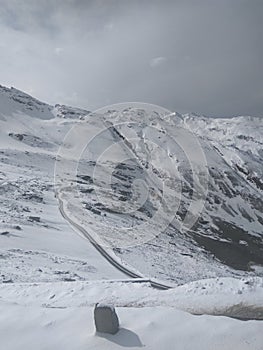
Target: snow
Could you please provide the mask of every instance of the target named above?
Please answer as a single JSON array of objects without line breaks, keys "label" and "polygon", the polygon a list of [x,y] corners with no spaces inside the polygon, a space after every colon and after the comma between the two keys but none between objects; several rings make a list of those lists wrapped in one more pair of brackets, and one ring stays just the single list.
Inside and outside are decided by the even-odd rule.
[{"label": "snow", "polygon": [[[256,259],[258,273],[262,264],[262,205],[261,190],[254,184],[261,180],[257,176],[254,183],[250,178],[260,173],[261,162],[258,158],[261,142],[259,131],[262,126],[259,119],[248,118],[245,130],[242,126],[243,118],[223,119],[217,122],[211,121],[207,118],[192,117],[190,124],[186,116],[153,114],[146,110],[135,108],[123,109],[124,106],[118,106],[112,111],[91,116],[85,120],[85,127],[81,125],[68,134],[60,156],[75,158],[81,157],[80,162],[64,162],[59,170],[61,179],[70,181],[77,174],[87,174],[93,181],[80,183],[74,190],[67,191],[62,189],[65,208],[76,221],[96,234],[105,246],[122,248],[115,252],[118,256],[143,274],[179,283],[183,283],[195,279],[219,276],[231,276],[254,275],[250,264]],[[212,249],[209,239],[234,247],[235,242],[226,228],[223,237],[220,226],[235,230],[240,237],[239,241],[246,241],[247,245],[241,243],[235,249],[237,262],[232,266],[222,267],[225,258],[218,254],[217,248]],[[197,247],[181,227],[181,219],[186,211],[188,219],[200,217],[206,224],[193,231],[193,239],[198,242]],[[252,166],[250,176],[246,177],[238,172],[235,164],[226,157],[229,152],[232,156],[243,157],[247,164],[248,157]],[[232,124],[230,138],[235,133],[244,137],[238,138],[238,151],[233,143],[228,144],[228,139],[221,138],[213,131],[213,123],[217,123],[217,130],[219,135],[228,133],[228,127]],[[187,150],[190,160],[186,158],[179,146],[187,147],[188,136],[182,128],[182,124],[199,137],[197,142],[191,142],[192,148]],[[245,147],[247,136],[252,146],[258,147],[253,160]],[[188,161],[198,174],[195,178],[195,190],[192,195],[192,176]],[[204,255],[196,233],[206,239],[205,250],[210,253]],[[205,154],[207,164],[201,163],[202,153],[195,152],[199,143]],[[116,181],[118,191],[113,191],[111,185]],[[253,254],[255,238],[257,241],[257,252]],[[240,262],[242,256],[247,255],[246,261]],[[129,178],[134,186],[129,190]],[[251,136],[256,127],[255,137]]]},{"label": "snow", "polygon": [[[39,119],[24,115],[11,114],[13,110],[9,110],[8,122],[1,122],[0,135],[1,151],[0,196],[2,204],[0,209],[0,246],[1,272],[0,281],[27,282],[35,281],[40,282],[55,281],[69,279],[74,280],[114,278],[121,278],[125,276],[107,263],[101,255],[95,250],[91,244],[72,229],[60,214],[57,200],[54,196],[53,183],[53,176],[55,157],[59,141],[70,125],[63,123],[60,130],[60,119]],[[33,136],[36,130],[39,138],[54,145],[54,151],[44,146],[37,147],[34,137],[32,146],[27,142],[15,140],[8,135],[10,131],[22,134],[28,135],[29,129]],[[40,222],[32,222],[29,217],[38,217]],[[2,235],[1,232],[10,232],[6,235]],[[20,231],[15,227],[19,225]]]},{"label": "snow", "polygon": [[[262,270],[261,247],[262,220],[260,190],[243,174],[237,173],[233,164],[234,156],[245,161],[250,157],[251,172],[259,179],[261,171],[259,155],[262,141],[260,120],[239,118],[216,120],[194,116],[183,116],[160,109],[153,112],[153,106],[148,110],[142,108],[122,108],[123,110],[84,115],[86,111],[58,105],[54,107],[44,104],[17,90],[2,88],[0,96],[3,100],[2,118],[0,122],[0,137],[2,178],[0,182],[0,194],[3,205],[1,230],[11,232],[7,236],[1,235],[0,240],[2,249],[22,249],[22,252],[2,251],[3,255],[10,257],[11,265],[4,259],[5,279],[15,278],[15,281],[26,281],[26,277],[18,277],[18,271],[12,271],[12,265],[19,266],[22,259],[31,276],[37,264],[37,270],[46,265],[52,266],[52,261],[57,261],[60,253],[64,260],[72,245],[72,259],[80,260],[74,231],[66,227],[57,208],[57,200],[54,196],[53,181],[54,171],[62,167],[61,178],[56,179],[57,195],[63,202],[63,208],[70,218],[84,227],[119,261],[133,268],[137,274],[165,280],[167,284],[188,282],[195,279],[224,276],[260,275]],[[196,209],[195,218],[199,216],[202,205],[206,205],[200,217],[207,223],[199,227],[198,235],[232,246],[231,235],[223,238],[220,229],[221,223],[241,230],[238,250],[244,248],[248,256],[247,261],[238,269],[223,265],[216,251],[210,251],[209,240],[204,248],[197,240],[180,229],[184,213],[188,211],[190,220]],[[209,168],[203,165],[200,173],[195,179],[196,196],[191,194],[192,178],[189,162],[174,140],[183,139],[182,124],[199,136],[198,141],[205,153]],[[48,266],[49,273],[37,273],[36,281],[48,281],[52,273]],[[63,267],[62,272],[70,271],[70,278],[77,270],[75,262]],[[251,145],[255,159],[245,152],[247,142]],[[191,157],[193,166],[199,174],[194,152]],[[40,217],[40,223],[31,223],[29,216]],[[80,176],[90,176],[91,183],[83,182]],[[256,259],[250,252],[255,249],[255,238],[257,243]],[[236,140],[238,150],[229,142],[231,138]],[[15,223],[22,227],[21,233],[14,230]],[[72,127],[76,127],[72,137],[67,134]],[[43,203],[36,203],[37,196],[43,197]],[[30,203],[29,196],[35,196],[34,204]],[[93,140],[85,150],[88,138]],[[115,183],[115,191],[111,186],[112,178]],[[74,160],[81,154],[80,163]],[[43,250],[47,252],[45,256],[38,253]],[[208,194],[204,204],[208,181]],[[108,128],[113,123],[116,130]],[[35,262],[30,269],[30,259]],[[131,201],[124,197],[131,195]],[[82,279],[87,276],[77,274]],[[36,250],[37,254],[27,253]],[[222,155],[215,150],[215,145]],[[93,262],[87,266],[95,266]]]},{"label": "snow", "polygon": [[39,306],[57,308],[89,306],[95,305],[95,303],[105,303],[114,305],[120,307],[125,307],[129,306],[136,307],[169,306],[173,307],[196,314],[228,315],[243,318],[254,318],[263,319],[263,278],[257,278],[237,279],[229,278],[219,278],[215,279],[201,280],[193,282],[164,291],[153,289],[150,284],[146,279],[120,280],[107,280],[64,282],[64,281],[44,283],[5,283],[0,285],[0,295],[7,303],[15,303],[26,306]]},{"label": "snow", "polygon": [[[88,302],[78,306],[74,305],[78,295],[74,295],[66,304],[58,306],[52,305],[21,304],[17,302],[0,301],[0,328],[1,346],[5,349],[76,349],[123,349],[128,347],[137,348],[143,347],[152,350],[160,348],[170,350],[175,345],[181,349],[214,349],[227,350],[231,348],[261,350],[263,340],[262,321],[242,321],[226,317],[220,317],[204,315],[196,316],[169,306],[143,306],[135,307],[131,304],[116,308],[117,313],[120,320],[120,331],[114,336],[95,333],[93,317],[93,306],[89,306],[91,301],[90,297],[93,293],[93,299],[98,300],[97,295],[98,289],[95,285],[89,287],[90,293],[86,295],[83,291],[83,299]],[[51,286],[48,297],[52,301],[55,297]],[[63,299],[63,290],[66,283],[58,289]],[[126,296],[133,295],[129,293],[126,289]],[[67,289],[74,290],[74,285]],[[137,293],[136,289],[129,292]],[[39,304],[44,300],[40,297]],[[44,295],[44,289],[42,284],[42,292]],[[117,286],[113,285],[115,292]]]},{"label": "snow", "polygon": [[3,325],[0,330],[1,344],[2,348],[15,350],[28,349],[59,349],[70,350],[95,349],[106,350],[132,348],[137,349],[142,348],[153,350],[165,349],[170,350],[175,346],[179,349],[216,350],[227,350],[238,347],[239,350],[261,350],[263,341],[262,325],[254,321],[244,322],[223,317],[217,318],[206,316],[193,316],[181,311],[163,307],[138,309],[132,308],[118,308],[117,312],[121,322],[121,330],[115,335],[96,335],[93,322],[93,309],[87,308],[48,309],[44,311],[36,307],[28,308],[11,305],[1,306],[0,321]]},{"label": "snow", "polygon": [[[174,348],[174,344],[181,349],[214,349],[227,350],[231,348],[261,350],[263,342],[262,321],[243,321],[221,316],[211,316],[207,315],[197,316],[181,310],[189,309],[190,305],[195,313],[206,313],[223,314],[227,309],[234,317],[234,308],[229,307],[233,301],[237,306],[247,302],[261,309],[261,317],[263,317],[263,281],[259,279],[242,281],[232,279],[228,280],[201,281],[167,291],[157,291],[150,288],[149,284],[138,281],[65,282],[42,284],[17,284],[2,285],[0,291],[0,328],[1,346],[5,349],[90,349],[123,349],[127,347],[153,349],[169,349]],[[96,302],[101,302],[117,306],[116,310],[120,321],[120,331],[114,336],[95,333],[93,317],[93,309]],[[204,295],[202,287],[208,288]],[[237,293],[242,288],[243,293]]]},{"label": "snow", "polygon": [[[47,105],[16,89],[8,89],[0,86],[0,329],[1,349],[119,349],[127,347],[153,349],[214,349],[227,350],[233,348],[263,350],[262,320],[263,316],[262,203],[261,177],[262,173],[262,119],[250,117],[224,118],[215,120],[201,116],[172,113],[153,106],[147,111],[144,105],[94,113],[71,107]],[[205,172],[193,151],[191,165],[198,175],[195,195],[191,194],[192,178],[189,160],[172,140],[180,137],[183,127],[195,134],[205,154],[209,176],[208,192],[200,226],[187,232],[178,230],[182,215],[192,202],[193,212],[201,194],[206,193]],[[93,319],[93,308],[96,302],[116,306],[122,329],[114,336],[95,334]],[[82,234],[81,227],[90,233],[97,243],[101,244],[110,257],[143,278],[130,279],[107,261]],[[236,258],[234,266],[218,257],[207,242],[208,238],[222,245],[220,252],[224,252],[224,247],[231,247],[231,253],[242,252],[241,262]],[[174,287],[165,291],[153,289],[150,283],[153,278]],[[176,211],[175,219],[165,232],[160,231],[172,208]],[[70,128],[81,124],[82,132],[68,138]],[[54,188],[55,162],[60,171]],[[86,139],[95,136],[89,148],[85,149]],[[132,200],[126,200],[130,196],[128,182],[132,182]],[[71,221],[71,225],[61,216],[62,210]],[[80,149],[82,159],[76,162]],[[63,142],[62,153],[56,154]],[[137,205],[144,201],[143,210]],[[167,195],[162,203],[163,192]],[[98,163],[94,172],[94,161]]]}]

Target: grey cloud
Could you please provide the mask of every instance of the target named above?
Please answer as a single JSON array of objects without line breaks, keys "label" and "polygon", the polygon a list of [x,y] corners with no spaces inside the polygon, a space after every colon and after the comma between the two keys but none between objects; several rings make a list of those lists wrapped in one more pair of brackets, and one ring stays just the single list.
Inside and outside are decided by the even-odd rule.
[{"label": "grey cloud", "polygon": [[156,67],[163,64],[166,60],[166,57],[160,56],[161,57],[156,57],[152,59],[151,59],[150,63],[151,67]]},{"label": "grey cloud", "polygon": [[119,0],[67,1],[58,0],[20,1],[1,1],[0,18],[0,62],[2,71],[0,83],[15,86],[51,103],[67,103],[90,109],[98,108],[110,103],[129,101],[138,101],[154,103],[178,111],[192,111],[214,116],[243,114],[262,115],[263,105],[262,23],[263,1],[233,0],[168,1],[147,0],[123,1]]}]

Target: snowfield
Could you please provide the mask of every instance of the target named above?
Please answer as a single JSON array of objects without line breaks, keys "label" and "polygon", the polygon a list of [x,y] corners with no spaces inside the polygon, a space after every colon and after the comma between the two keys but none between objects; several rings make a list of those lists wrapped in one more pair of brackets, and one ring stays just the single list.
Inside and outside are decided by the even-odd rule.
[{"label": "snowfield", "polygon": [[90,307],[96,304],[96,302],[113,304],[118,307],[152,307],[156,306],[174,307],[195,314],[226,315],[243,319],[263,319],[263,282],[261,278],[253,278],[239,280],[231,278],[217,278],[219,279],[200,280],[164,291],[157,290],[152,288],[149,282],[143,279],[125,280],[114,280],[73,282],[32,283],[20,284],[2,284],[0,290],[6,302],[11,303],[15,303],[25,306],[41,306],[45,308]]},{"label": "snowfield", "polygon": [[169,349],[202,350],[220,350],[225,349],[229,350],[236,347],[241,350],[262,350],[262,324],[255,321],[244,322],[224,317],[200,316],[193,316],[187,313],[169,307],[129,308],[117,308],[118,315],[122,322],[120,331],[115,335],[96,335],[92,318],[94,309],[86,308],[48,309],[44,311],[40,308],[34,306],[28,309],[24,307],[11,305],[1,306],[0,322],[4,324],[0,329],[1,345],[5,349],[64,349],[69,350],[100,349],[104,350],[133,348],[138,349],[142,348],[152,350]]},{"label": "snowfield", "polygon": [[[226,315],[239,318],[249,318],[256,315],[263,320],[263,279],[251,279],[240,281],[232,279],[218,279],[194,282],[190,284],[167,291],[157,291],[152,289],[149,284],[138,281],[61,282],[41,284],[16,284],[3,285],[0,290],[1,295],[0,306],[0,326],[1,346],[5,349],[100,349],[123,349],[127,347],[153,349],[169,349],[173,348],[186,349],[232,349],[230,348],[261,350],[263,342],[262,321],[243,321],[223,316],[195,315],[188,313],[219,315]],[[120,323],[120,330],[116,335],[96,334],[93,319],[93,307],[95,302],[101,302],[116,305]]]},{"label": "snowfield", "polygon": [[[95,113],[71,107],[45,104],[14,88],[0,87],[0,348],[4,350],[25,349],[121,349],[126,347],[153,349],[244,349],[263,350],[263,242],[262,237],[263,213],[262,186],[263,138],[262,118],[245,117],[213,119],[194,115],[171,114],[160,108],[148,109],[144,106],[125,106],[102,110]],[[95,334],[93,319],[93,306],[98,302],[113,304],[120,318],[121,330],[114,336]],[[152,287],[151,280],[173,287],[162,291]],[[95,248],[97,243],[110,256],[108,260]],[[120,270],[110,263],[111,259],[124,267]],[[183,138],[188,132],[195,136],[191,141]],[[190,141],[192,147],[184,153]]]}]

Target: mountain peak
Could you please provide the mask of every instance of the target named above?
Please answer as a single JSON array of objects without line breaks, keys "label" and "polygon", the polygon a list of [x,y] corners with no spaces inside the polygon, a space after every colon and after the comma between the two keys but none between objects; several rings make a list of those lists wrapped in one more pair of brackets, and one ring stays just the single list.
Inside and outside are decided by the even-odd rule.
[{"label": "mountain peak", "polygon": [[83,109],[57,104],[55,106],[45,103],[18,89],[14,87],[9,88],[4,86],[0,85],[0,96],[1,112],[2,117],[8,116],[16,114],[22,114],[41,119],[52,119],[55,117],[70,119],[79,119],[91,112]]}]

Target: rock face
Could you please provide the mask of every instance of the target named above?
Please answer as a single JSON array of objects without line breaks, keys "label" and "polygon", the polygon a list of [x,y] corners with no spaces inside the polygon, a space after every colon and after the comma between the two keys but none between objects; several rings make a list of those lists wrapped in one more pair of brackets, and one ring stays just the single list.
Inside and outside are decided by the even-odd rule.
[{"label": "rock face", "polygon": [[110,334],[115,334],[118,332],[119,328],[119,322],[118,317],[113,306],[109,305],[97,304],[95,306],[94,313],[94,317],[96,329],[97,332],[109,333]]}]

